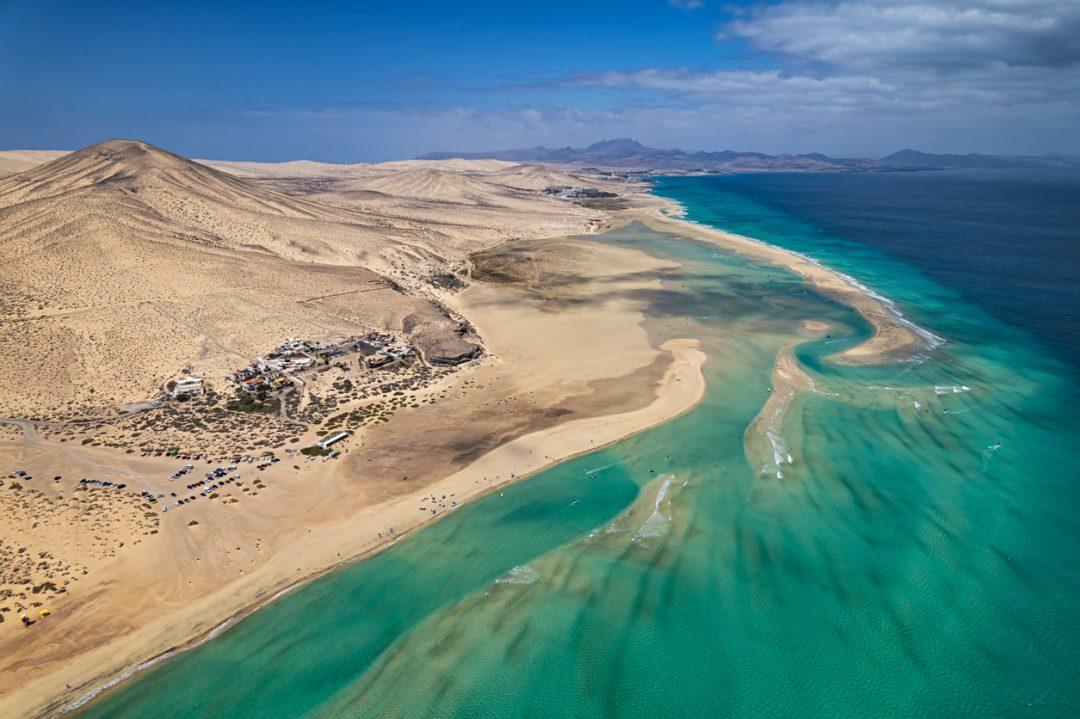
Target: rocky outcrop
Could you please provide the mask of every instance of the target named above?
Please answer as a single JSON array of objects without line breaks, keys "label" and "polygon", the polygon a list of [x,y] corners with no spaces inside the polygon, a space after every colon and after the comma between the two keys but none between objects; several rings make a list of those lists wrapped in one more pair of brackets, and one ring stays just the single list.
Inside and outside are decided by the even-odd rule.
[{"label": "rocky outcrop", "polygon": [[456,365],[477,358],[483,354],[483,348],[467,323],[455,321],[444,309],[441,313],[420,314],[416,313],[407,317],[404,323],[404,329],[411,341],[420,351],[427,362],[436,365]]},{"label": "rocky outcrop", "polygon": [[456,365],[480,357],[483,351],[482,346],[456,335],[437,338],[426,347],[421,347],[424,357],[429,363],[437,365]]}]

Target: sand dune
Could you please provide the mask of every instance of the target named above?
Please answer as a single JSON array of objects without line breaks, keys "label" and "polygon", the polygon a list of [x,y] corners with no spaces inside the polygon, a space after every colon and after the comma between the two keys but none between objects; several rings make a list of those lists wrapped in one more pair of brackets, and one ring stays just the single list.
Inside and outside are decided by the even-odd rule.
[{"label": "sand dune", "polygon": [[[0,161],[23,172],[0,179],[0,246],[9,264],[0,284],[0,415],[39,417],[94,413],[152,396],[167,379],[188,363],[216,377],[291,336],[322,337],[368,329],[411,332],[430,347],[460,344],[456,324],[435,301],[446,293],[432,279],[463,270],[467,254],[512,239],[531,239],[589,232],[599,225],[603,213],[542,194],[551,184],[587,184],[582,179],[549,168],[490,160],[407,161],[378,164],[195,162],[137,141],[108,141],[71,153],[27,151],[0,152]],[[335,297],[312,304],[311,297]]]},{"label": "sand dune", "polygon": [[492,187],[470,175],[432,168],[419,167],[377,176],[363,182],[362,187],[380,192],[384,194],[417,199],[436,199],[440,201],[470,204],[479,204],[492,199]]},{"label": "sand dune", "polygon": [[0,151],[0,177],[17,174],[51,161],[66,154],[66,151],[39,150],[11,150],[7,151]]},{"label": "sand dune", "polygon": [[518,163],[491,159],[472,159],[453,158],[444,160],[409,160],[379,163],[369,166],[383,172],[394,172],[405,170],[423,168],[435,169],[446,172],[475,173],[485,173],[496,172],[511,167],[518,167]]},{"label": "sand dune", "polygon": [[194,159],[194,162],[221,170],[237,176],[246,177],[266,177],[270,176],[293,177],[320,177],[344,175],[353,172],[365,164],[328,163],[306,160],[297,160],[273,163],[242,161],[224,161],[204,159]]},{"label": "sand dune", "polygon": [[513,187],[531,190],[542,190],[555,186],[591,186],[596,184],[596,179],[587,179],[540,165],[512,165],[490,175],[493,181]]},{"label": "sand dune", "polygon": [[[368,258],[370,268],[389,275],[406,286],[413,286],[408,267],[424,256],[455,257],[511,239],[532,239],[594,231],[604,215],[599,211],[545,196],[541,190],[549,184],[536,167],[489,160],[414,161],[345,165],[309,163],[280,163],[274,164],[211,162],[212,167],[241,176],[278,191],[353,211],[369,221],[379,223],[396,242],[382,248],[381,265]],[[556,173],[549,178],[560,184],[597,185],[601,181],[574,179],[572,183]]]}]

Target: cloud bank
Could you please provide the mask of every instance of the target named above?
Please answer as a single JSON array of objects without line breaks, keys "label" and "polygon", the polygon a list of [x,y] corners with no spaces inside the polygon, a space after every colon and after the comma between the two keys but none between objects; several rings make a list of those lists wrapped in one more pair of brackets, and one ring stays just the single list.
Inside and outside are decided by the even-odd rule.
[{"label": "cloud bank", "polygon": [[[72,106],[66,99],[53,113],[27,101],[0,111],[0,135],[8,146],[76,147],[104,136],[139,136],[185,152],[236,158],[358,160],[392,159],[441,150],[482,150],[533,145],[580,145],[611,137],[630,136],[652,146],[880,156],[906,146],[939,152],[1039,153],[1080,149],[1080,0],[783,0],[736,8],[699,0],[655,0],[662,14],[684,33],[693,67],[664,61],[663,48],[673,47],[670,31],[643,66],[619,66],[617,54],[540,52],[533,66],[502,75],[500,68],[439,74],[439,68],[395,76],[392,69],[366,68],[356,76],[377,89],[334,86],[346,99],[321,106],[293,107],[289,98],[265,106],[243,98],[230,107],[156,107],[132,102],[139,112]],[[616,12],[597,30],[646,45],[653,28],[621,24]],[[589,63],[589,71],[573,71],[574,62]]]},{"label": "cloud bank", "polygon": [[[1060,149],[1078,150],[1073,128],[1080,124],[1080,2],[1040,0],[975,0],[952,2],[818,2],[784,2],[745,11],[721,29],[717,40],[746,42],[759,66],[751,69],[677,68],[652,67],[629,71],[580,73],[565,80],[584,86],[657,97],[680,108],[684,124],[696,112],[699,126],[712,122],[725,128],[729,136],[754,137],[763,126],[788,141],[797,136],[828,141],[830,124],[845,135],[859,151],[887,150],[874,136],[895,137],[894,145],[920,143],[936,149],[975,149],[1031,152],[1053,140]],[[953,145],[966,132],[966,143]]]},{"label": "cloud bank", "polygon": [[886,72],[908,69],[941,74],[967,69],[1003,67],[1063,68],[1080,62],[1080,4],[1071,0],[993,0],[886,2],[871,0],[860,2],[786,2],[752,11],[747,17],[730,23],[719,37],[743,37],[762,50],[783,53],[797,59],[819,61],[841,68]]}]

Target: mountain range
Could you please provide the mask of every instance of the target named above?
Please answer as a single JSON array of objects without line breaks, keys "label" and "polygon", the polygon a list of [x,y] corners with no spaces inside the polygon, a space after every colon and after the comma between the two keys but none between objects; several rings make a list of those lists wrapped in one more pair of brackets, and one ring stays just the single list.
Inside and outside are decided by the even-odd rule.
[{"label": "mountain range", "polygon": [[807,172],[894,171],[957,169],[998,169],[1056,167],[1080,167],[1080,156],[1059,154],[1035,156],[969,154],[935,154],[905,149],[881,158],[840,158],[818,153],[772,155],[760,152],[724,151],[690,151],[650,148],[629,137],[597,142],[584,148],[565,147],[552,149],[543,146],[484,152],[435,152],[419,157],[424,160],[467,159],[494,159],[508,161],[592,166],[608,169],[698,172],[798,171]]}]

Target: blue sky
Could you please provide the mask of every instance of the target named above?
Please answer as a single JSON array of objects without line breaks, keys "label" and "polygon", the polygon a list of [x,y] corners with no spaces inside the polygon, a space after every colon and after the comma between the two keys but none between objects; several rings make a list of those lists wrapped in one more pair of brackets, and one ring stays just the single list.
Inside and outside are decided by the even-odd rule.
[{"label": "blue sky", "polygon": [[135,137],[192,156],[237,159],[383,160],[448,149],[475,150],[537,145],[579,145],[610,137],[631,136],[654,146],[879,155],[908,145],[935,151],[1080,152],[1080,3],[1069,0],[910,0],[850,2],[810,0],[736,4],[697,0],[622,2],[321,2],[53,2],[49,0],[0,0],[0,148],[74,148],[112,137]]}]

